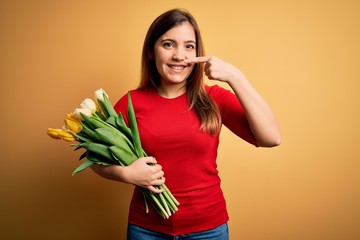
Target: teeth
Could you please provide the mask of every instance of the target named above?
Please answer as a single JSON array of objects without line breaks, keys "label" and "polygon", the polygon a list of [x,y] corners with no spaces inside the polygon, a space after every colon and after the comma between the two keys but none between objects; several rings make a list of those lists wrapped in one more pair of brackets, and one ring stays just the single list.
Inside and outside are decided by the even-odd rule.
[{"label": "teeth", "polygon": [[170,68],[177,69],[175,70],[180,70],[185,68],[185,66],[177,65],[170,65]]}]

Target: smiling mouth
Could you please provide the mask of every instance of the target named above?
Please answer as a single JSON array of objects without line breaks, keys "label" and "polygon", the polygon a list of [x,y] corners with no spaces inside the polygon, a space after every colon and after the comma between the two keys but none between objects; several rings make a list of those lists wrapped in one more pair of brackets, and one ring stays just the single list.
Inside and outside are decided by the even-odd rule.
[{"label": "smiling mouth", "polygon": [[182,70],[186,68],[186,66],[184,65],[174,65],[168,64],[168,65],[171,69],[178,70]]}]

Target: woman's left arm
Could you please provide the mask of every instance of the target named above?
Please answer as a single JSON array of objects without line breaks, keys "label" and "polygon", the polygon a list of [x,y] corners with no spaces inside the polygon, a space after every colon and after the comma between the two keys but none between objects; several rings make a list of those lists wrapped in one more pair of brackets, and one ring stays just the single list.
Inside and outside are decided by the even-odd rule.
[{"label": "woman's left arm", "polygon": [[234,92],[241,104],[245,112],[251,129],[257,141],[258,146],[265,147],[271,147],[278,146],[281,142],[281,131],[276,117],[267,103],[255,89],[240,70],[234,66],[216,57],[211,57],[206,56],[185,60],[188,63],[199,63],[204,62],[205,64],[204,68],[205,74],[210,80],[216,80],[228,83]]}]

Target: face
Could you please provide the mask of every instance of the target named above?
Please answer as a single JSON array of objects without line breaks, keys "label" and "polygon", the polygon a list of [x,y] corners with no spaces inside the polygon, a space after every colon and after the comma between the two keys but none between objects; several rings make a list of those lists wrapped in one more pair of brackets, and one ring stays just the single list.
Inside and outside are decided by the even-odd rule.
[{"label": "face", "polygon": [[191,24],[187,22],[185,22],[180,25],[174,27],[169,30],[156,41],[154,50],[155,56],[156,67],[159,73],[161,78],[160,84],[160,88],[170,86],[178,86],[179,89],[185,86],[186,80],[191,73],[193,69],[193,65],[184,63],[184,59],[196,57],[196,38],[194,30]]}]

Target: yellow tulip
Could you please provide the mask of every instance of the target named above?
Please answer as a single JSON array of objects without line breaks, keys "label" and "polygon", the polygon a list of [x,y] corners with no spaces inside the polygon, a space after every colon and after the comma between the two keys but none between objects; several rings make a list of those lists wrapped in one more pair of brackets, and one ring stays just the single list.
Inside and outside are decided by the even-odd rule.
[{"label": "yellow tulip", "polygon": [[75,137],[67,130],[62,130],[64,131],[59,132],[59,135],[63,140],[71,142],[76,141]]},{"label": "yellow tulip", "polygon": [[82,129],[82,126],[79,121],[73,114],[74,113],[68,113],[65,119],[65,123],[68,128],[72,131],[76,133],[80,133]]},{"label": "yellow tulip", "polygon": [[51,138],[56,139],[61,139],[60,135],[59,137],[59,132],[64,131],[61,129],[48,128],[47,131],[47,133]]},{"label": "yellow tulip", "polygon": [[67,130],[61,129],[48,128],[47,133],[51,138],[56,139],[63,139],[63,140],[71,142],[76,141],[75,137]]}]

